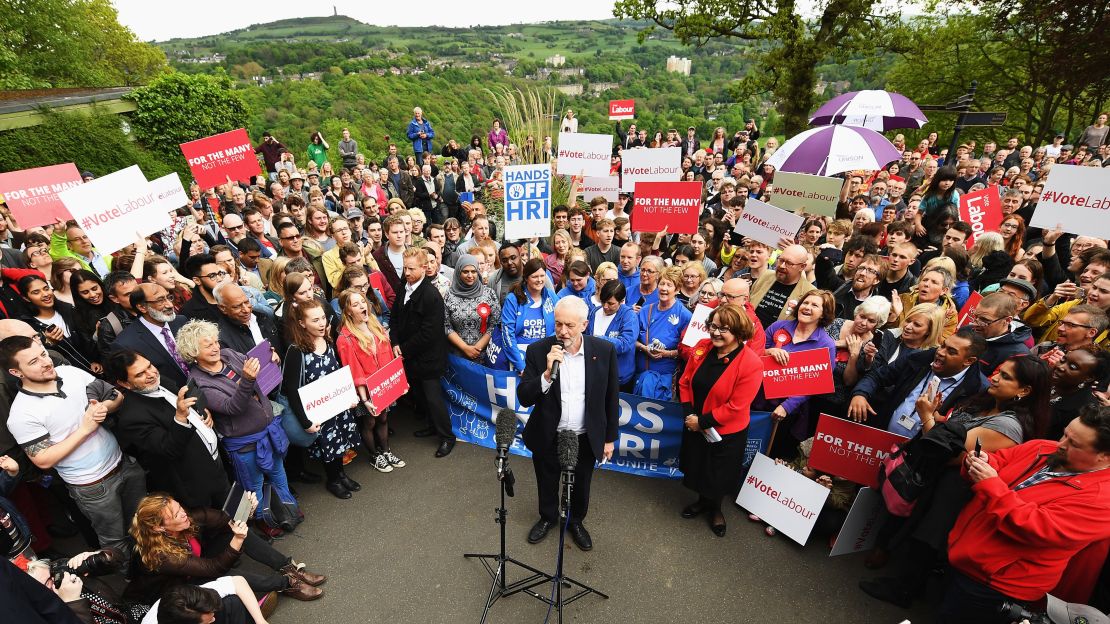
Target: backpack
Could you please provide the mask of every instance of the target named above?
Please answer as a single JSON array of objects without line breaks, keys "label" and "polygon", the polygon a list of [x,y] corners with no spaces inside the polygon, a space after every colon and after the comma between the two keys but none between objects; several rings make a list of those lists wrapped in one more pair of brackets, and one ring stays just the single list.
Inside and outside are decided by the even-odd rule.
[{"label": "backpack", "polygon": [[992,419],[981,421],[975,420],[965,423],[953,423],[950,419],[936,424],[927,434],[920,430],[913,438],[892,447],[891,452],[881,463],[879,474],[879,490],[888,511],[894,516],[909,517],[922,493],[934,484],[946,467],[949,461],[965,449],[965,441],[970,425],[979,426]]}]

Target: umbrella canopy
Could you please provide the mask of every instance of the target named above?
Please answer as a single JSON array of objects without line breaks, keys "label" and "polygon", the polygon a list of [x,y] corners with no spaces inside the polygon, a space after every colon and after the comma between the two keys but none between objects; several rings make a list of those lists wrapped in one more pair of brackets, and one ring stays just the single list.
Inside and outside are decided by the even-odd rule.
[{"label": "umbrella canopy", "polygon": [[862,127],[881,132],[901,128],[921,128],[928,120],[917,106],[903,95],[882,90],[863,90],[843,94],[833,98],[818,108],[809,121],[811,125],[822,125],[835,124]]},{"label": "umbrella canopy", "polygon": [[782,171],[823,175],[827,175],[856,170],[878,170],[893,161],[901,159],[901,154],[891,142],[879,133],[865,128],[840,125],[827,125],[807,130],[789,139],[768,159],[767,163]]}]

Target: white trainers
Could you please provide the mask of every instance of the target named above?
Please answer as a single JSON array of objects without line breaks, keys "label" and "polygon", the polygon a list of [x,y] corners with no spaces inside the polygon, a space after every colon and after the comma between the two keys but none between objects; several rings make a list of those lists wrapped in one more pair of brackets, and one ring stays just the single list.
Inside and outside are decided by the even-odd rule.
[{"label": "white trainers", "polygon": [[389,464],[394,467],[401,468],[406,466],[405,462],[395,455],[389,450],[385,450],[381,455],[385,457]]},{"label": "white trainers", "polygon": [[380,472],[387,473],[393,471],[393,467],[386,457],[384,453],[376,455],[373,462],[373,467]]}]

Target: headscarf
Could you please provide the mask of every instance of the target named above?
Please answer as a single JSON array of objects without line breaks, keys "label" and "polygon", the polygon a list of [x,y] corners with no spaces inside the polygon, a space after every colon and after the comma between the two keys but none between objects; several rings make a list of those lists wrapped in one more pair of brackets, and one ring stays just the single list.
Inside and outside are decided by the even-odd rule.
[{"label": "headscarf", "polygon": [[462,269],[467,266],[473,266],[476,270],[480,270],[479,263],[473,255],[468,254],[464,254],[460,256],[455,265],[455,270],[452,276],[452,282],[450,286],[450,292],[457,297],[466,299],[470,299],[478,297],[481,291],[483,285],[480,278],[476,279],[473,285],[468,286],[462,281],[461,276]]}]

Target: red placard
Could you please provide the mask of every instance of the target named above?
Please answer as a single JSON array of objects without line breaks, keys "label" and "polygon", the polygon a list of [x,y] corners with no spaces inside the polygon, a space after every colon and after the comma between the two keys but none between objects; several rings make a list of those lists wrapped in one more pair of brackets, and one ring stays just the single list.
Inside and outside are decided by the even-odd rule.
[{"label": "red placard", "polygon": [[821,413],[819,419],[809,459],[809,466],[818,471],[841,477],[872,488],[877,488],[880,462],[899,444],[908,438],[885,431]]},{"label": "red placard", "polygon": [[764,371],[763,383],[764,397],[772,399],[794,396],[805,396],[831,393],[834,389],[832,366],[828,349],[813,349],[789,353],[790,358],[787,366],[781,366],[770,356],[762,356]]},{"label": "red placard", "polygon": [[625,120],[634,118],[635,114],[635,108],[634,99],[629,99],[625,100],[613,100],[609,102],[609,120]]},{"label": "red placard", "polygon": [[72,217],[57,195],[58,192],[82,184],[82,178],[76,166],[72,163],[48,166],[5,173],[0,174],[0,192],[20,227],[26,228],[53,223],[59,219],[68,220]]},{"label": "red placard", "polygon": [[968,325],[970,321],[970,314],[974,312],[983,297],[979,292],[972,292],[959,312],[958,320],[958,327],[963,327]]},{"label": "red placard", "polygon": [[251,176],[260,175],[261,169],[249,137],[245,129],[240,129],[182,144],[180,147],[199,186],[203,189],[211,188],[226,183],[228,177],[235,181],[248,182]]},{"label": "red placard", "polygon": [[401,357],[396,357],[376,372],[364,378],[358,383],[368,388],[370,399],[379,415],[393,403],[408,391],[409,387],[403,366],[403,361]]},{"label": "red placard", "polygon": [[1001,200],[998,189],[989,187],[974,192],[961,195],[959,208],[960,220],[970,224],[973,230],[972,235],[966,241],[966,246],[969,250],[977,238],[986,232],[997,232],[1003,218]]},{"label": "red placard", "polygon": [[701,207],[701,195],[702,185],[698,182],[656,182],[640,181],[636,185],[632,215],[633,229],[638,232],[659,232],[666,226],[669,233],[686,233],[693,234],[697,232]]}]

